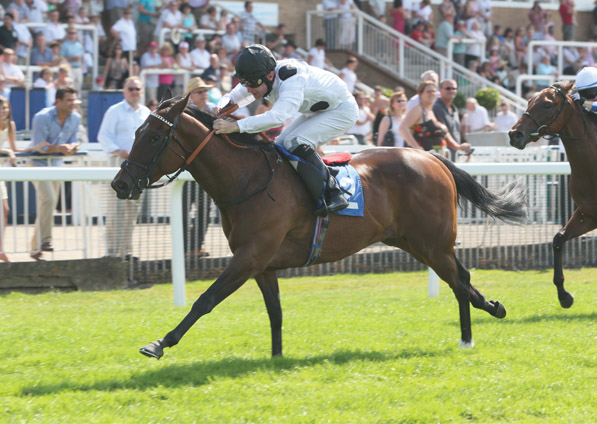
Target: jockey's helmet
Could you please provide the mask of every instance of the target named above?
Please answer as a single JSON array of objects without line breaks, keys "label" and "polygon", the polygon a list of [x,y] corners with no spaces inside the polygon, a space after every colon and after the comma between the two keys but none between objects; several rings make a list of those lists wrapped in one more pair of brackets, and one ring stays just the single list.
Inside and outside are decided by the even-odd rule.
[{"label": "jockey's helmet", "polygon": [[238,54],[235,64],[236,74],[241,84],[251,87],[258,87],[267,80],[265,77],[276,68],[276,59],[270,50],[265,46],[258,44],[254,44],[246,47]]},{"label": "jockey's helmet", "polygon": [[592,66],[587,66],[582,69],[577,75],[576,80],[575,87],[580,96],[586,99],[594,99],[597,95],[597,68]]}]

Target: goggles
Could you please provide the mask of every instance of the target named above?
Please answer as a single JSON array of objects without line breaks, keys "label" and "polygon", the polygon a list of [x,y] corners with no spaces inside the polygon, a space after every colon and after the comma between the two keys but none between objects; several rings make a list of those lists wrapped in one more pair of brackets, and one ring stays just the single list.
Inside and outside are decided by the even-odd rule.
[{"label": "goggles", "polygon": [[264,79],[260,77],[254,78],[249,78],[239,77],[239,82],[243,85],[248,86],[252,88],[256,88],[260,86],[264,81]]}]

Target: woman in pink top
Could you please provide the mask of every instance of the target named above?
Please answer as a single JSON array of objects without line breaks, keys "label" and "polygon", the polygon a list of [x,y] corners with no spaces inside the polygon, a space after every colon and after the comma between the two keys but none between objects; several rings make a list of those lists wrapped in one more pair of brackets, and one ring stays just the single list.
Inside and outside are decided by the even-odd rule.
[{"label": "woman in pink top", "polygon": [[[172,46],[169,42],[164,42],[161,48],[160,53],[162,61],[162,65],[161,68],[173,68],[175,61],[173,56],[174,54],[174,50]],[[174,74],[160,74],[158,80],[159,84],[158,89],[158,99],[161,99],[166,90],[174,88]]]},{"label": "woman in pink top", "polygon": [[393,6],[390,13],[392,17],[393,23],[393,28],[400,33],[405,34],[405,18],[404,9],[402,5],[402,0],[393,0]]},{"label": "woman in pink top", "polygon": [[540,7],[539,1],[535,1],[532,8],[528,13],[528,17],[535,31],[534,35],[536,40],[542,40],[543,36],[544,28],[546,20],[546,12]]}]

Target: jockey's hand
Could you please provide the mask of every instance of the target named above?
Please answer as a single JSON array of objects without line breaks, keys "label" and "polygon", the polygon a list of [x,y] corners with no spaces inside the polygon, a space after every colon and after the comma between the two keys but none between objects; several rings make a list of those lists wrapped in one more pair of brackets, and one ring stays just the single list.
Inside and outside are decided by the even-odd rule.
[{"label": "jockey's hand", "polygon": [[460,150],[467,154],[470,154],[472,146],[468,143],[463,143],[459,145],[459,150]]},{"label": "jockey's hand", "polygon": [[217,119],[214,123],[213,127],[216,131],[216,134],[226,134],[235,132],[239,132],[239,128],[236,121],[231,121],[224,119]]}]

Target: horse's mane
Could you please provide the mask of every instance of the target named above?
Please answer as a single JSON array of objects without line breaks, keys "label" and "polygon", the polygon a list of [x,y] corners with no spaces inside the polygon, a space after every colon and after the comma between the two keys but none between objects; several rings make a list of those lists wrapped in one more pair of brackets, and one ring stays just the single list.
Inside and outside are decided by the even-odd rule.
[{"label": "horse's mane", "polygon": [[[597,115],[594,113],[587,110],[581,106],[582,100],[577,100],[573,102],[576,108],[581,112],[582,116],[594,125],[597,125]],[[570,91],[573,87],[575,83],[574,81],[563,80],[561,81],[557,81],[551,85],[561,90],[566,95],[570,95]]]},{"label": "horse's mane", "polygon": [[[210,130],[213,130],[213,124],[217,117],[213,114],[209,112],[205,112],[192,105],[188,105],[184,112],[188,115],[198,120]],[[232,133],[227,135],[232,141],[248,145],[259,146],[267,145],[264,140],[263,140],[255,134],[245,133]],[[166,100],[162,101],[158,107],[158,111],[168,108],[183,98],[179,96]]]},{"label": "horse's mane", "polygon": [[552,85],[557,88],[561,90],[567,94],[569,94],[569,92],[572,88],[574,85],[574,81],[562,80],[563,81],[558,81],[553,83]]}]

